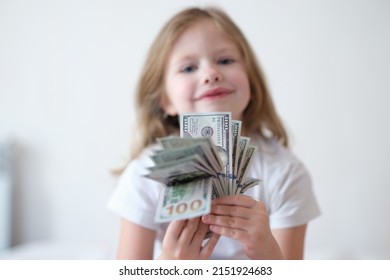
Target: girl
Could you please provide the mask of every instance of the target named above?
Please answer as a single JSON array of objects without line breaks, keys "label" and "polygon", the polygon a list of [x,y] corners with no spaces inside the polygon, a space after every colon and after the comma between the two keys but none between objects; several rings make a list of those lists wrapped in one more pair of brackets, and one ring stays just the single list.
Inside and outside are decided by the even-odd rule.
[{"label": "girl", "polygon": [[[189,8],[175,15],[163,28],[152,45],[143,70],[137,92],[138,126],[139,138],[133,152],[131,161],[124,171],[108,206],[122,217],[118,255],[120,259],[290,259],[303,259],[306,224],[320,213],[312,190],[310,177],[302,164],[289,152],[287,135],[277,114],[254,54],[241,31],[223,11],[215,8]],[[243,134],[251,137],[251,144],[258,147],[257,154],[252,161],[248,176],[262,179],[263,183],[247,191],[246,195],[230,196],[213,200],[210,214],[201,217],[164,224],[154,224],[154,217],[159,193],[163,186],[142,176],[147,173],[146,167],[153,165],[149,157],[156,146],[156,138],[179,134],[178,115],[189,112],[211,112],[230,111],[233,119],[242,120]],[[203,240],[209,229],[213,234],[209,239]]]}]

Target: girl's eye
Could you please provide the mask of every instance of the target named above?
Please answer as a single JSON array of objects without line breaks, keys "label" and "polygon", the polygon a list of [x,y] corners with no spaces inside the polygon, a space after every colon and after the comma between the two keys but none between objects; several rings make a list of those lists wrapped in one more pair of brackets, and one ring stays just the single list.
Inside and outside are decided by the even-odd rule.
[{"label": "girl's eye", "polygon": [[217,62],[220,64],[225,65],[232,64],[234,62],[233,59],[227,58],[223,58],[225,59],[221,59]]},{"label": "girl's eye", "polygon": [[195,69],[196,71],[196,67],[194,66],[187,66],[183,68],[182,68],[181,72],[186,73],[190,73],[194,71]]}]

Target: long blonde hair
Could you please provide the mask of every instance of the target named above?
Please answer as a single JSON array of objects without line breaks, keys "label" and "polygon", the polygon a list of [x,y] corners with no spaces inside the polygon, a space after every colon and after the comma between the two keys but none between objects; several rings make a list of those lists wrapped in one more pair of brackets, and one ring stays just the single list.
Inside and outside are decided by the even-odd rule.
[{"label": "long blonde hair", "polygon": [[257,133],[267,137],[269,132],[285,146],[288,147],[288,137],[280,119],[277,114],[263,76],[253,51],[241,31],[225,12],[217,8],[211,7],[209,8],[188,8],[178,13],[165,24],[151,46],[146,61],[142,70],[136,94],[137,126],[138,134],[132,149],[131,159],[137,157],[145,147],[155,142],[156,138],[166,136],[178,132],[179,127],[177,118],[166,116],[160,105],[161,99],[164,93],[164,69],[171,49],[178,38],[188,27],[201,20],[211,20],[235,42],[243,58],[250,85],[251,97],[249,104],[243,113],[242,123],[247,133]]}]

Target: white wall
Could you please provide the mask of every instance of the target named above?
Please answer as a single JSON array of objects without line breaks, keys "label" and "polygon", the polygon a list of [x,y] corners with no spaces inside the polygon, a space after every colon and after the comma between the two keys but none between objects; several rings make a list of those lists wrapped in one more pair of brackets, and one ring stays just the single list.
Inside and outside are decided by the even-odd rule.
[{"label": "white wall", "polygon": [[179,1],[100,1],[0,0],[0,139],[11,138],[17,142],[17,174],[15,190],[16,205],[14,215],[14,240],[16,244],[47,239],[68,242],[103,242],[114,248],[117,238],[118,218],[106,210],[105,204],[115,183],[108,170],[123,162],[129,150],[128,143],[133,127],[132,98],[138,75],[148,47],[161,26],[175,11],[192,4],[217,4],[226,10],[243,30],[256,51],[265,71],[277,107],[291,135],[293,151],[305,162],[313,177],[315,189],[323,214],[308,226],[306,249],[308,258],[356,258],[373,259],[390,258],[390,224],[388,220],[390,191],[387,174],[390,163],[390,112],[388,108],[390,104],[390,2],[377,0],[311,1]]}]

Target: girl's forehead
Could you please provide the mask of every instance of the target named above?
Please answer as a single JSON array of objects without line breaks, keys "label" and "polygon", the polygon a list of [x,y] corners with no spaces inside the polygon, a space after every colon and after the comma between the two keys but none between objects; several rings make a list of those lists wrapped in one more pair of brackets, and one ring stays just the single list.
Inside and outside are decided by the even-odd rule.
[{"label": "girl's forehead", "polygon": [[220,39],[222,38],[226,40],[231,40],[229,33],[229,32],[224,30],[220,24],[218,24],[212,20],[208,19],[202,19],[204,20],[199,20],[194,22],[184,29],[178,37],[177,40],[180,40],[180,38],[190,36],[201,36],[199,37],[206,36],[211,36],[209,35],[216,36]]},{"label": "girl's forehead", "polygon": [[172,51],[178,51],[194,49],[196,50],[199,47],[217,48],[230,49],[237,49],[238,45],[231,35],[229,34],[214,22],[210,20],[202,20],[192,24],[183,31],[176,39],[173,43]]}]

